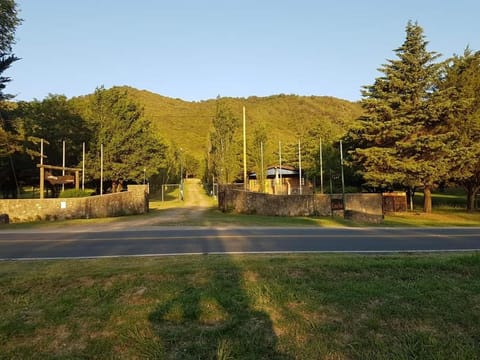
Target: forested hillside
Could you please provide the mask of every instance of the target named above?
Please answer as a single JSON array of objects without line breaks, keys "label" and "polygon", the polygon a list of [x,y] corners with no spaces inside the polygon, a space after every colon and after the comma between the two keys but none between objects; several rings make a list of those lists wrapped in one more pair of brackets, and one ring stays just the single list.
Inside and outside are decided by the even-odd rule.
[{"label": "forested hillside", "polygon": [[[275,142],[281,141],[286,144],[295,142],[313,128],[322,128],[326,138],[334,138],[342,136],[353,121],[361,115],[361,109],[358,104],[330,97],[286,95],[276,95],[267,97],[231,98],[222,98],[222,102],[241,120],[242,114],[242,107],[246,106],[247,130],[247,139],[253,134],[251,130],[261,124],[267,127],[269,140]],[[208,101],[192,102],[169,98],[143,90],[139,90],[132,88],[125,88],[130,96],[140,105],[144,107],[145,116],[151,120],[154,127],[161,137],[173,143],[189,152],[199,160],[204,157],[208,146],[208,140],[212,119],[215,115],[217,101],[213,99]]]}]

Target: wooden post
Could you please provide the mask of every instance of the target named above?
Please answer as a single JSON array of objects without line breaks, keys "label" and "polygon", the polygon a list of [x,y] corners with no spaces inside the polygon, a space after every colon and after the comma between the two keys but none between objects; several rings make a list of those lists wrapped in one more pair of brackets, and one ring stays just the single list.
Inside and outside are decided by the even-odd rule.
[{"label": "wooden post", "polygon": [[75,189],[78,190],[79,190],[79,179],[80,181],[79,171],[75,171]]}]

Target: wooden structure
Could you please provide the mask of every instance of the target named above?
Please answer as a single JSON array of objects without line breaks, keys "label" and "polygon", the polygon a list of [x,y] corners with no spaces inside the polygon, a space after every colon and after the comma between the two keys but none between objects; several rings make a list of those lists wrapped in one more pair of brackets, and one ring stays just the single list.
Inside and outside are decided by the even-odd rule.
[{"label": "wooden structure", "polygon": [[45,169],[50,170],[59,170],[67,172],[74,173],[76,177],[70,175],[62,176],[54,176],[50,174],[47,179],[52,185],[59,184],[68,184],[75,183],[75,189],[79,191],[79,186],[80,172],[83,170],[79,168],[72,168],[60,166],[56,166],[40,164],[37,164],[37,166],[40,170],[40,199],[44,199],[44,192],[45,174]]},{"label": "wooden structure", "polygon": [[391,193],[382,193],[383,203],[383,213],[394,212],[407,212],[407,197],[405,192],[393,192]]},{"label": "wooden structure", "polygon": [[[262,185],[260,180],[255,172],[249,174],[249,190],[255,192],[261,192],[269,194],[284,195],[300,194],[300,187],[299,170],[291,166],[285,165],[280,166],[275,165],[267,167],[264,182],[264,187],[262,190]],[[305,184],[304,179],[302,179],[302,186],[304,187],[302,191],[303,194],[312,193],[312,187],[310,183]]]}]

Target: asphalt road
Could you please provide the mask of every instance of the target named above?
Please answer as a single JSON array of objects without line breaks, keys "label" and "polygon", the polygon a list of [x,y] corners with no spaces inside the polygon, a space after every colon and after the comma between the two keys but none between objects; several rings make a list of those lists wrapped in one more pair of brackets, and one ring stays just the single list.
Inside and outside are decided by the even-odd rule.
[{"label": "asphalt road", "polygon": [[248,253],[317,252],[396,252],[445,251],[473,251],[480,250],[480,228],[258,228],[222,228],[151,227],[118,231],[37,231],[0,231],[0,259],[75,258],[121,256],[139,256],[185,254]]}]

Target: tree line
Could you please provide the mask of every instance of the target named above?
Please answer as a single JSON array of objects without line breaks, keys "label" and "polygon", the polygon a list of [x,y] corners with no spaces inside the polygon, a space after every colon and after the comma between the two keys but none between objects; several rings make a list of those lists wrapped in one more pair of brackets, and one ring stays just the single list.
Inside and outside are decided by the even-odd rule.
[{"label": "tree line", "polygon": [[[467,48],[462,54],[440,61],[440,54],[428,50],[423,29],[416,23],[408,22],[405,40],[394,52],[396,57],[380,67],[381,76],[362,89],[362,114],[353,124],[340,116],[333,122],[319,114],[311,114],[316,119],[307,123],[297,118],[295,109],[286,109],[291,119],[289,129],[299,142],[282,142],[272,136],[274,124],[259,120],[249,127],[247,136],[248,170],[261,174],[261,166],[277,163],[281,151],[284,164],[298,166],[298,143],[301,147],[303,173],[319,185],[321,158],[325,176],[335,179],[340,171],[339,140],[344,142],[347,185],[370,191],[406,190],[412,196],[418,188],[424,191],[424,211],[431,212],[431,191],[439,186],[462,186],[467,194],[467,209],[475,209],[475,198],[480,190],[480,53]],[[237,180],[242,172],[241,119],[231,109],[229,99],[218,98],[210,126],[207,150],[203,164],[173,143],[159,137],[142,106],[131,98],[124,88],[97,88],[93,95],[69,99],[62,95],[50,95],[41,101],[13,102],[4,90],[10,79],[2,74],[18,59],[12,52],[15,29],[21,23],[14,0],[0,0],[0,180],[19,185],[19,178],[31,178],[35,175],[21,176],[23,171],[34,169],[39,156],[39,140],[46,139],[45,163],[59,165],[62,161],[62,143],[67,143],[67,166],[80,166],[82,147],[86,143],[87,180],[99,179],[99,146],[104,145],[104,174],[106,178],[141,182],[146,178],[160,184],[178,180],[181,167],[191,174],[203,167],[205,181],[227,183]]]},{"label": "tree line", "polygon": [[[467,193],[467,210],[475,209],[475,198],[480,189],[480,53],[467,48],[462,55],[455,55],[447,60],[439,61],[440,54],[428,50],[423,30],[417,23],[407,22],[405,42],[395,50],[396,58],[381,66],[379,70],[382,74],[372,85],[363,86],[361,105],[364,113],[342,134],[330,130],[328,122],[319,119],[316,126],[305,128],[293,118],[291,126],[302,146],[304,172],[314,181],[320,177],[320,154],[324,159],[325,169],[338,173],[340,165],[339,140],[343,141],[346,146],[346,177],[348,185],[370,191],[406,190],[412,200],[417,188],[424,191],[424,212],[432,212],[431,191],[440,186],[462,186]],[[241,172],[239,120],[219,101],[211,132],[207,164],[208,177],[217,178],[219,182],[231,182],[233,177]],[[259,174],[259,143],[263,144],[267,162],[275,161],[275,143],[269,137],[268,126],[258,125],[250,130],[249,153],[249,168]],[[296,165],[296,143],[285,144],[284,159],[286,164]],[[319,146],[321,138],[324,145],[322,155]]]},{"label": "tree line", "polygon": [[61,166],[63,161],[63,143],[66,142],[65,163],[67,167],[83,167],[83,150],[85,146],[85,177],[90,186],[99,187],[101,161],[100,150],[103,145],[103,177],[108,181],[122,180],[132,183],[140,183],[151,180],[156,184],[160,183],[177,182],[180,175],[181,154],[178,148],[152,133],[150,120],[144,116],[142,107],[129,98],[124,89],[120,88],[105,89],[99,86],[91,96],[69,99],[62,95],[50,95],[41,101],[17,102],[9,112],[9,122],[22,131],[15,133],[23,139],[36,139],[32,142],[24,141],[21,148],[1,158],[2,171],[4,175],[4,187],[12,189],[22,185],[38,185],[38,174],[36,168],[40,155],[39,139],[44,139],[44,164]]}]

